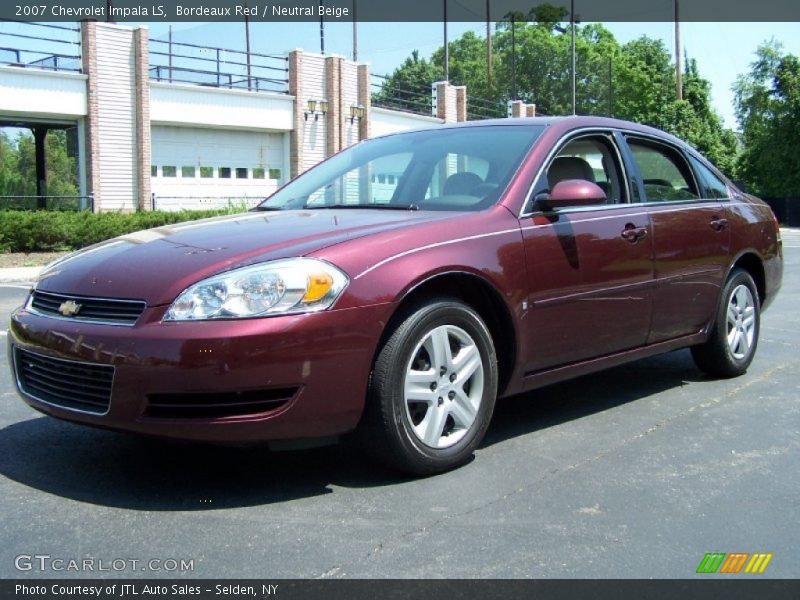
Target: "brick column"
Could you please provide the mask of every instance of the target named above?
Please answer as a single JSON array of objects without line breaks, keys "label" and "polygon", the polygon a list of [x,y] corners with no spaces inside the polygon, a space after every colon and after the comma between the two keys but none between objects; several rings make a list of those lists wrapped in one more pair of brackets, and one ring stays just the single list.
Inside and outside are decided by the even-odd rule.
[{"label": "brick column", "polygon": [[536,105],[535,103],[533,104],[527,104],[526,107],[526,116],[529,117],[535,117],[536,115]]},{"label": "brick column", "polygon": [[370,72],[369,64],[360,64],[358,67],[358,103],[364,107],[364,115],[359,124],[359,140],[364,140],[369,138],[371,133],[371,95]]},{"label": "brick column", "polygon": [[342,91],[342,68],[343,58],[336,56],[327,56],[325,60],[325,75],[328,106],[328,112],[326,116],[326,153],[329,157],[342,149],[343,134]]},{"label": "brick column", "polygon": [[82,67],[83,72],[87,77],[87,115],[85,121],[85,156],[81,157],[85,162],[87,193],[94,196],[95,200],[94,210],[97,211],[100,197],[99,164],[99,143],[97,134],[99,125],[98,120],[98,98],[96,82],[97,76],[97,57],[96,22],[83,21],[81,25]]},{"label": "brick column", "polygon": [[459,122],[467,121],[467,104],[468,100],[467,95],[467,90],[466,86],[455,86],[454,88],[456,96],[456,120]]},{"label": "brick column", "polygon": [[521,101],[517,100],[510,103],[511,109],[511,118],[519,118],[524,116],[525,110],[525,104]]},{"label": "brick column", "polygon": [[[456,87],[447,82],[434,82],[432,86],[433,101],[435,110],[434,112],[436,117],[443,119],[445,123],[449,123],[458,121],[458,105],[457,100]],[[466,103],[464,103],[464,109],[466,109]]]},{"label": "brick column", "polygon": [[294,50],[289,53],[289,94],[295,97],[293,118],[294,126],[290,134],[290,174],[291,178],[297,177],[302,172],[303,164],[303,139],[305,124],[304,113],[306,108],[303,104],[304,100],[303,87],[303,50]]},{"label": "brick column", "polygon": [[149,28],[142,27],[134,31],[135,92],[136,154],[137,174],[136,172],[138,205],[139,210],[152,210],[151,179],[151,137],[150,114],[149,61]]}]

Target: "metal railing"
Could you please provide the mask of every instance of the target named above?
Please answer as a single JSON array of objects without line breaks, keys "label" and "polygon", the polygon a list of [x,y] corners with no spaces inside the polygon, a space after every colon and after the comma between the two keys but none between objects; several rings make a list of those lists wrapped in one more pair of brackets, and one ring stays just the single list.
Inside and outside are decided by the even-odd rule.
[{"label": "metal railing", "polygon": [[32,211],[36,210],[59,211],[94,211],[94,195],[84,196],[36,196],[24,195],[22,196],[0,196],[0,210],[17,210]]},{"label": "metal railing", "polygon": [[429,116],[433,114],[432,105],[432,96],[430,86],[417,89],[404,88],[393,84],[390,77],[382,75],[371,74],[371,102],[373,106],[414,113]]},{"label": "metal railing", "polygon": [[473,96],[469,96],[467,103],[467,120],[481,120],[499,118],[504,118],[508,116],[508,105],[506,100],[493,100]]},{"label": "metal railing", "polygon": [[81,52],[80,28],[74,25],[0,20],[0,64],[58,71],[82,72]]},{"label": "metal railing", "polygon": [[263,202],[267,195],[259,196],[165,196],[152,193],[152,210],[167,211],[194,210],[212,210],[221,209],[245,211]]},{"label": "metal railing", "polygon": [[242,51],[170,41],[150,39],[150,79],[161,82],[184,83],[222,88],[288,93],[288,58],[284,56],[253,53],[248,54]]}]

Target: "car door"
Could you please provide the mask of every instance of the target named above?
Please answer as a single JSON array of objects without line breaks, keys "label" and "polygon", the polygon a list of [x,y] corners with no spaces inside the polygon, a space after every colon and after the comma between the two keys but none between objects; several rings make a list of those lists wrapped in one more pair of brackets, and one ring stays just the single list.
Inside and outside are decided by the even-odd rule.
[{"label": "car door", "polygon": [[607,201],[604,205],[546,211],[537,209],[537,205],[529,200],[528,213],[522,217],[522,230],[530,281],[529,310],[525,317],[528,353],[525,370],[528,374],[641,346],[646,342],[651,317],[652,253],[652,234],[646,211],[641,205],[630,203],[631,194],[623,163],[611,132],[593,132],[568,139],[548,162],[534,185],[532,199],[546,192],[560,179],[590,179],[606,191]]},{"label": "car door", "polygon": [[685,153],[677,146],[661,140],[631,134],[625,136],[631,159],[638,176],[644,201],[652,225],[654,256],[653,317],[648,343],[655,343],[697,333],[708,324],[715,312],[729,258],[730,228],[724,214],[719,190],[715,192],[692,167]]}]

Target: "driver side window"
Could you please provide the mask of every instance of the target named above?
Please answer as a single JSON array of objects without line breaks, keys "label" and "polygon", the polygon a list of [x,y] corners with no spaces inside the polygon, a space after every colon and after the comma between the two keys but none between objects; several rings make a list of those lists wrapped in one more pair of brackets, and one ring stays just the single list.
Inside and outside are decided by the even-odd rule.
[{"label": "driver side window", "polygon": [[603,135],[591,135],[572,140],[564,146],[552,160],[536,187],[538,192],[551,190],[559,182],[571,179],[579,179],[589,181],[599,186],[606,193],[606,204],[615,204],[625,202],[626,198],[619,162],[610,141]]}]

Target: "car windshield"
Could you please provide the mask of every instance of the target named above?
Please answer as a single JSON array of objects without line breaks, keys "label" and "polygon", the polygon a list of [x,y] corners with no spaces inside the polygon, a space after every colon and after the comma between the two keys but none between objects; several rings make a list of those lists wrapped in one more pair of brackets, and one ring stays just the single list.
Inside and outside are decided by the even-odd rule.
[{"label": "car windshield", "polygon": [[498,125],[445,129],[433,129],[394,135],[368,141],[345,150],[287,185],[258,206],[257,210],[285,210],[311,208],[369,208],[453,211],[477,211],[495,204],[544,127]]}]

